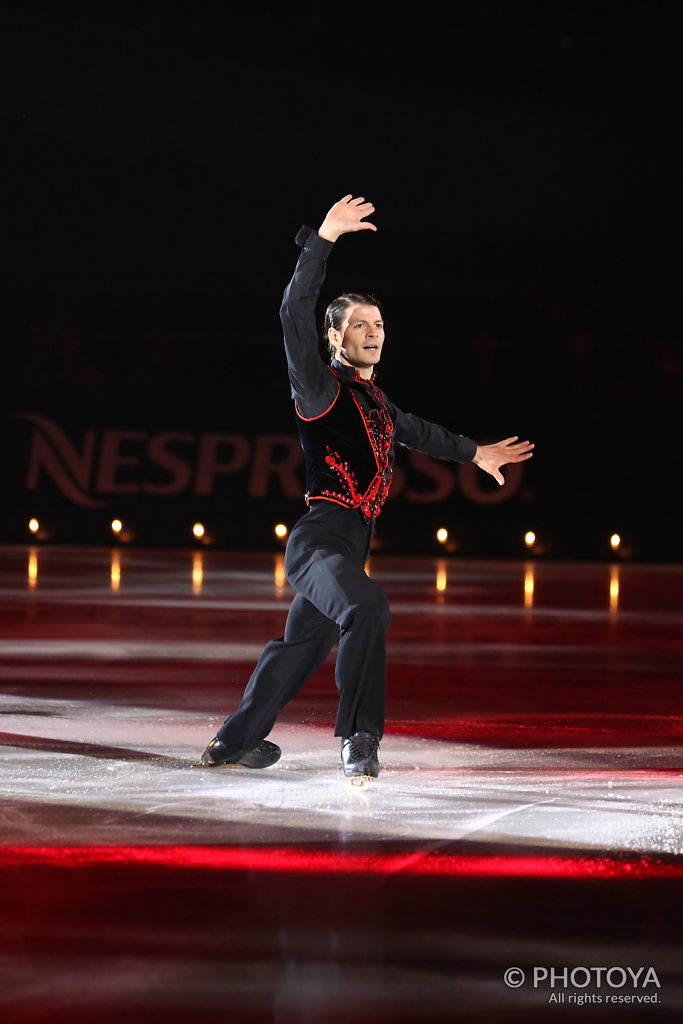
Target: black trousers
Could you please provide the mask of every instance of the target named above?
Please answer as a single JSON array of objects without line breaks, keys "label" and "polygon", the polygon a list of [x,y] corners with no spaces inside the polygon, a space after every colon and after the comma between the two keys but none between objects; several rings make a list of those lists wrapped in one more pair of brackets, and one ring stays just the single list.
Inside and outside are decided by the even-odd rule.
[{"label": "black trousers", "polygon": [[271,641],[266,646],[249,681],[238,710],[228,718],[217,734],[233,756],[252,748],[270,732],[281,710],[322,665],[335,642],[339,639],[335,678],[340,697],[334,735],[346,737],[357,731],[368,731],[381,738],[384,726],[386,679],[386,636],[390,623],[389,605],[384,591],[365,574],[364,567],[370,549],[371,529],[359,512],[325,501],[317,501],[293,528],[285,552],[285,568],[288,580],[297,592],[289,611],[284,636]]}]

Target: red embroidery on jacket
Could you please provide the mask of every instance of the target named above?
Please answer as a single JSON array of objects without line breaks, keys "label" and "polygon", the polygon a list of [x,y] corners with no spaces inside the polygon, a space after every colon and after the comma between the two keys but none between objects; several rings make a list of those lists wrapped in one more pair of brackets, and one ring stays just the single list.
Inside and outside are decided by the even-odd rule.
[{"label": "red embroidery on jacket", "polygon": [[326,489],[322,490],[321,494],[353,507],[358,507],[363,499],[363,495],[359,489],[357,478],[347,462],[343,462],[339,452],[333,452],[328,445],[326,451],[325,461],[335,472],[339,477],[344,490],[340,492],[332,491]]},{"label": "red embroidery on jacket", "polygon": [[372,385],[373,396],[381,403],[379,408],[373,409],[367,414],[354,394],[353,396],[361,414],[377,465],[377,472],[361,502],[361,510],[367,518],[375,518],[381,510],[388,494],[391,482],[392,472],[389,461],[394,426],[385,403],[382,393]]},{"label": "red embroidery on jacket", "polygon": [[390,489],[392,469],[389,463],[394,426],[382,392],[374,383],[374,374],[370,380],[362,379],[356,369],[353,380],[364,385],[379,406],[366,411],[351,387],[349,390],[361,416],[376,463],[377,471],[365,493],[360,492],[356,476],[347,462],[343,462],[341,456],[327,447],[325,461],[340,478],[340,491],[322,490],[320,495],[353,508],[359,508],[366,519],[374,519],[380,512]]}]

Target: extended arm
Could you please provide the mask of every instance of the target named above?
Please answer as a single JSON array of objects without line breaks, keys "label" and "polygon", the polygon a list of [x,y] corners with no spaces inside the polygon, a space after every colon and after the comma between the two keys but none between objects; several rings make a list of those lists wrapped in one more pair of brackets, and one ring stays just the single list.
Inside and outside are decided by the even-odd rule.
[{"label": "extended arm", "polygon": [[453,433],[444,427],[403,412],[395,406],[391,406],[395,422],[395,437],[396,443],[440,459],[462,463],[472,461],[495,479],[501,486],[506,482],[499,469],[506,464],[524,461],[532,457],[534,445],[527,441],[521,442],[515,436],[490,445],[477,445],[475,441],[465,436]]},{"label": "extended arm", "polygon": [[440,459],[462,463],[472,461],[477,451],[477,444],[471,438],[451,432],[447,428],[403,411],[393,404],[391,410],[395,425],[395,439],[396,443],[412,450],[416,450]]},{"label": "extended arm", "polygon": [[292,278],[285,291],[280,312],[292,394],[301,415],[310,418],[322,415],[334,400],[338,387],[337,380],[320,357],[315,315],[317,299],[325,277],[327,258],[340,234],[367,229],[377,230],[363,219],[375,210],[371,204],[347,195],[329,210],[318,232],[306,227],[302,228],[296,239],[302,250]]}]

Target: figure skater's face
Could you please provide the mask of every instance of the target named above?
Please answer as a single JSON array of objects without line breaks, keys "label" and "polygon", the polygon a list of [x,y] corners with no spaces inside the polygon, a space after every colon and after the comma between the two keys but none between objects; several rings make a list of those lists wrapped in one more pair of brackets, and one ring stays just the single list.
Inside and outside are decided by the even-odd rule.
[{"label": "figure skater's face", "polygon": [[339,330],[330,327],[329,336],[336,349],[338,359],[344,364],[358,369],[361,375],[367,379],[371,376],[374,368],[380,361],[384,337],[384,324],[379,310],[376,306],[366,305],[349,306]]}]

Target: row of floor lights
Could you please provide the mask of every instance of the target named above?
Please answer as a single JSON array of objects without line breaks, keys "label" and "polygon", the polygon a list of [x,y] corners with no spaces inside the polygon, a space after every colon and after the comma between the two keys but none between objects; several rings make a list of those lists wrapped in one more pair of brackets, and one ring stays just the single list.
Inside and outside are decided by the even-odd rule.
[{"label": "row of floor lights", "polygon": [[[208,541],[205,525],[197,521],[192,528],[192,533],[197,540]],[[114,519],[110,524],[112,532],[121,539],[125,539],[122,520]],[[442,527],[436,530],[436,538],[440,545],[446,545],[450,537],[447,528]],[[530,550],[534,549],[537,539],[535,532],[530,530],[524,534],[524,543]],[[288,535],[288,527],[282,523],[277,523],[274,528],[274,533],[280,540],[284,540]],[[613,551],[618,551],[621,545],[621,536],[615,532],[610,538],[609,542]],[[40,531],[40,522],[35,518],[30,518],[28,525],[28,530],[36,536]]]},{"label": "row of floor lights", "polygon": [[[206,528],[201,522],[195,522],[192,528],[192,532],[195,538],[200,540],[206,537]],[[111,520],[110,527],[113,533],[118,536],[122,536],[124,532],[124,527],[122,522],[119,518]],[[275,535],[280,539],[286,538],[288,534],[288,527],[282,523],[277,523],[274,528]],[[28,530],[35,535],[39,534],[40,530],[40,522],[35,518],[31,518],[28,523]]]},{"label": "row of floor lights", "polygon": [[[536,544],[537,537],[534,531],[528,530],[524,536],[524,543],[529,549],[533,549]],[[440,544],[445,545],[450,537],[447,529],[442,527],[436,530],[436,539]],[[610,536],[610,546],[615,551],[619,550],[621,543],[621,538],[619,534],[615,533]]]}]

